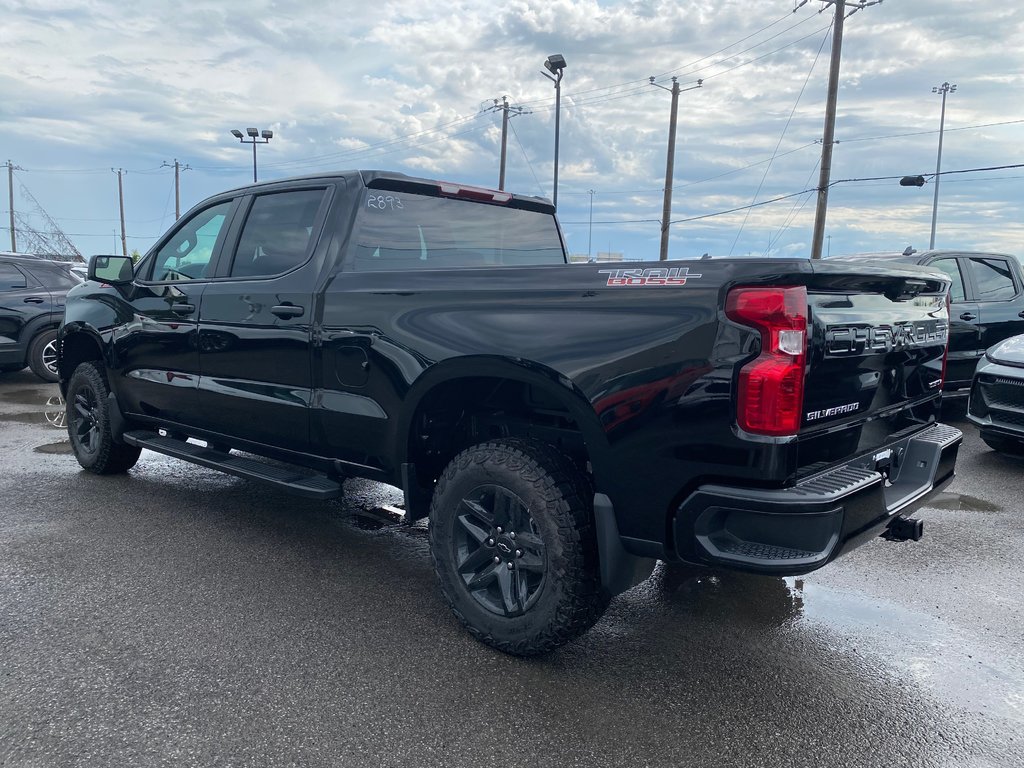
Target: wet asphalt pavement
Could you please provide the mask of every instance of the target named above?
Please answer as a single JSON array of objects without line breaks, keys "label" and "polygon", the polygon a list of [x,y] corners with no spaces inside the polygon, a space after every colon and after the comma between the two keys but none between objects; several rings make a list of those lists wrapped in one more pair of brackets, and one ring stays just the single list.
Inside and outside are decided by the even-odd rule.
[{"label": "wet asphalt pavement", "polygon": [[603,620],[583,638],[546,657],[526,661],[501,655],[469,638],[449,612],[435,587],[424,529],[384,526],[374,508],[400,502],[397,490],[367,482],[349,481],[345,502],[309,502],[148,452],[126,477],[100,478],[81,472],[59,430],[47,422],[44,404],[57,390],[24,372],[0,377],[0,765],[5,766],[999,766],[1024,766],[1024,528],[1020,480],[1024,464],[989,451],[955,407],[946,418],[966,431],[955,483],[923,516],[926,534],[920,544],[873,542],[814,575],[786,580],[660,567],[648,582],[614,600]]}]

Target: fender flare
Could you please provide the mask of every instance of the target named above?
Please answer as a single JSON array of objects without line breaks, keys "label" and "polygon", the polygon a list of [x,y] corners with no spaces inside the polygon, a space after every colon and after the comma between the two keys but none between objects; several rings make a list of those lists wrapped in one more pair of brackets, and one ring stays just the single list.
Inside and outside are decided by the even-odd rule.
[{"label": "fender flare", "polygon": [[413,427],[413,419],[425,398],[440,385],[463,378],[503,378],[534,386],[552,396],[564,406],[580,430],[596,475],[599,467],[605,465],[607,452],[607,439],[594,410],[582,391],[568,377],[545,365],[528,360],[491,355],[479,355],[454,358],[436,363],[425,370],[413,383],[405,398],[405,404],[392,436],[398,466],[408,461],[409,438]]},{"label": "fender flare", "polygon": [[109,351],[100,333],[90,325],[80,321],[76,321],[60,326],[58,333],[58,370],[60,374],[60,385],[63,392],[72,372],[64,370],[64,346],[67,339],[72,337],[79,336],[87,338],[95,345],[99,352],[99,358],[103,363],[105,367],[109,367]]}]

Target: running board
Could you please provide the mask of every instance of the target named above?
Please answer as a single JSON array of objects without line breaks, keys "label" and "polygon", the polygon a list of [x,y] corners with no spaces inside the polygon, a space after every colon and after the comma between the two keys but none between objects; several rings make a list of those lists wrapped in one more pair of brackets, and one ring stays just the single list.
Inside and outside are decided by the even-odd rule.
[{"label": "running board", "polygon": [[324,475],[297,468],[270,464],[164,436],[149,430],[136,430],[123,433],[125,443],[243,478],[262,482],[297,495],[315,499],[330,499],[340,497],[343,492],[341,483]]}]

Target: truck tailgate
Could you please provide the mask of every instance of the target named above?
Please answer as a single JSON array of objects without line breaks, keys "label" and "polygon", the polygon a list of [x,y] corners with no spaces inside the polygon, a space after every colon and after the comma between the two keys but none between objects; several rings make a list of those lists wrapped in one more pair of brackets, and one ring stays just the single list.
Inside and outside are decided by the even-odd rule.
[{"label": "truck tailgate", "polygon": [[808,287],[808,329],[807,366],[798,464],[804,471],[867,451],[892,440],[894,434],[930,423],[936,419],[943,378],[949,322],[946,294],[947,285],[941,274],[913,268],[874,273],[862,263],[853,267],[816,263]]}]

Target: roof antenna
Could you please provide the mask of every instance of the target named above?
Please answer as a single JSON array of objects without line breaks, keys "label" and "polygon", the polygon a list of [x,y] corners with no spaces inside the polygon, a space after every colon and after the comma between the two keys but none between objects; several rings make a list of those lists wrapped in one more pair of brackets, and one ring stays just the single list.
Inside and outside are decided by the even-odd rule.
[{"label": "roof antenna", "polygon": [[916,250],[912,248],[912,247],[908,245],[906,249],[903,251],[902,255],[905,256],[910,256],[915,253],[916,253]]}]

